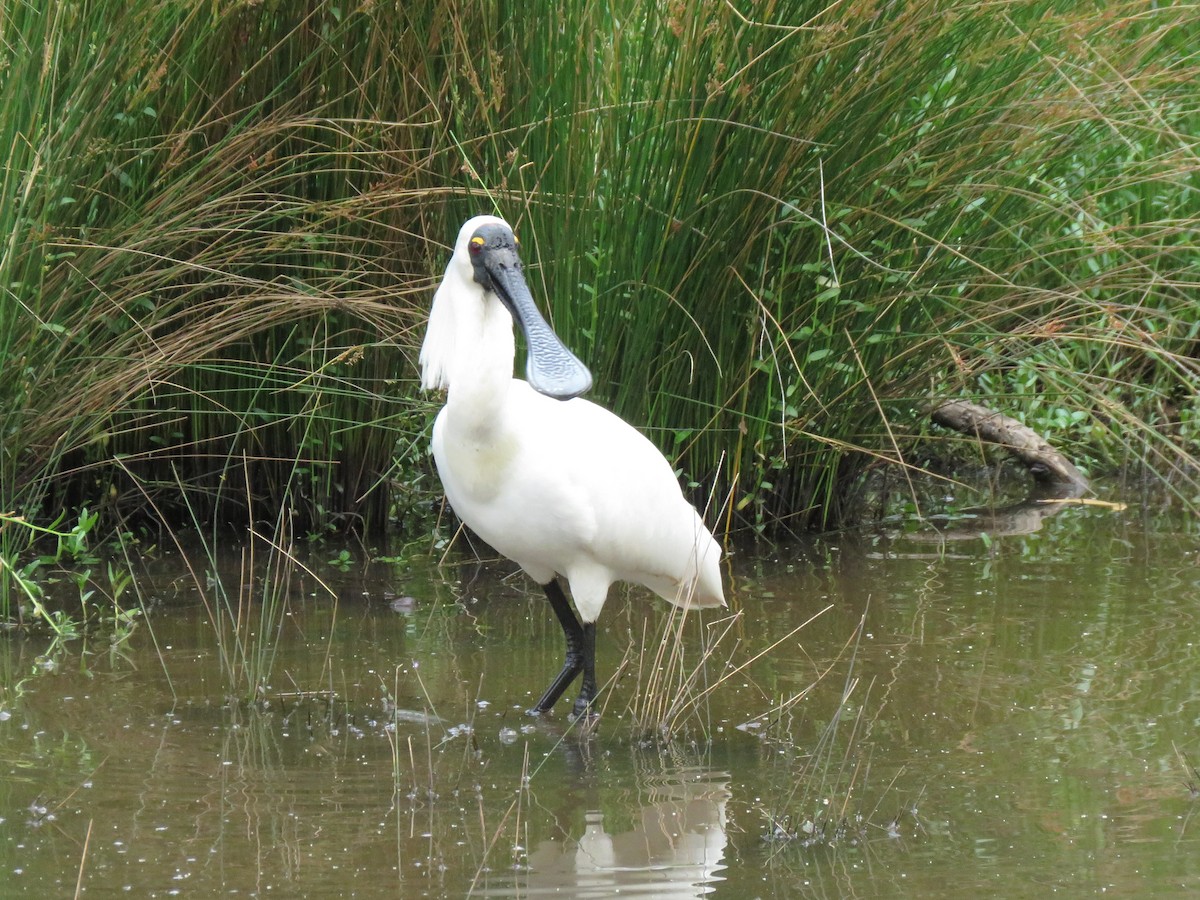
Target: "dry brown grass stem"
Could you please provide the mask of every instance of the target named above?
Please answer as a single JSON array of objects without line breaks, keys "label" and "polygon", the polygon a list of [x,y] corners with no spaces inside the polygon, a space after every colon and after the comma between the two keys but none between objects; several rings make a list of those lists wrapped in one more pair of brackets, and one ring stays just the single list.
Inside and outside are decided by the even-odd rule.
[{"label": "dry brown grass stem", "polygon": [[741,675],[761,659],[788,645],[809,625],[833,607],[827,605],[773,642],[747,658],[737,659],[742,640],[736,638],[731,646],[725,647],[729,635],[741,625],[744,612],[740,611],[704,625],[703,649],[693,664],[687,650],[690,642],[685,633],[685,623],[691,611],[673,606],[662,627],[657,642],[644,633],[636,659],[632,664],[635,674],[635,689],[628,706],[630,717],[637,731],[668,740],[684,732],[689,722],[694,722],[702,736],[711,737],[714,724],[701,714],[705,701],[730,680]]}]

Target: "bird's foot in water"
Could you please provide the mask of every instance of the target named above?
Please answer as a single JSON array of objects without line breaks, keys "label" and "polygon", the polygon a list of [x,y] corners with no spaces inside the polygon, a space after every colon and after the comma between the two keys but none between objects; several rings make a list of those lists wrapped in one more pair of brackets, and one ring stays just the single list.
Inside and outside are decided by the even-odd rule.
[{"label": "bird's foot in water", "polygon": [[[587,725],[599,721],[600,715],[590,702],[576,701],[572,710],[568,715],[568,722]],[[552,710],[533,707],[525,710],[525,715],[534,718],[542,718]]]},{"label": "bird's foot in water", "polygon": [[572,712],[569,717],[570,722],[586,725],[590,725],[598,721],[600,717],[599,712],[594,708],[593,701],[585,700],[582,697],[575,702]]}]

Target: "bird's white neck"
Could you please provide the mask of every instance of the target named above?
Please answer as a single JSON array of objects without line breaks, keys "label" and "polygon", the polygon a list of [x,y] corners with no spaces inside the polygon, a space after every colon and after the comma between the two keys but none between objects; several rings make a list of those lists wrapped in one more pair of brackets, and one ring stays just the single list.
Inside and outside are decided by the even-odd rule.
[{"label": "bird's white neck", "polygon": [[512,380],[515,352],[513,320],[506,308],[493,296],[485,296],[478,305],[472,305],[465,316],[461,307],[456,312],[453,359],[451,360],[446,409],[450,422],[455,428],[465,428],[481,436],[501,425],[509,386]]}]

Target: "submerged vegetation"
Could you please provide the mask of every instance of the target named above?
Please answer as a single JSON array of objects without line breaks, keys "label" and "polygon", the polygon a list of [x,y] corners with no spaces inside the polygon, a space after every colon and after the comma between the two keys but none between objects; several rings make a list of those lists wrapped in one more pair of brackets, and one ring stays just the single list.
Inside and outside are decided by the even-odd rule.
[{"label": "submerged vegetation", "polygon": [[275,522],[281,509],[297,539],[341,528],[428,530],[437,489],[424,451],[432,400],[417,395],[414,361],[432,288],[461,219],[495,208],[522,234],[532,284],[562,336],[595,371],[595,397],[649,432],[728,529],[831,526],[853,516],[863,472],[976,452],[928,434],[924,408],[932,396],[970,395],[1029,422],[1095,472],[1142,467],[1196,502],[1200,305],[1196,305],[1200,62],[1190,8],[1120,0],[1100,7],[1023,2],[663,3],[632,0],[544,8],[506,2],[217,4],[56,2],[8,4],[0,22],[0,130],[6,161],[0,180],[0,507],[33,521],[89,506],[114,526],[150,516],[173,522]]}]

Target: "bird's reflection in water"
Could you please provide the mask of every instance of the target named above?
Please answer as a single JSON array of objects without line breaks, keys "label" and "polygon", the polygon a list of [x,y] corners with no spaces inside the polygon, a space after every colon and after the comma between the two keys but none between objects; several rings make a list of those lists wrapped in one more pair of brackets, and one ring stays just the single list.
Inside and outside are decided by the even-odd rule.
[{"label": "bird's reflection in water", "polygon": [[729,798],[728,777],[711,772],[704,780],[653,784],[647,803],[636,810],[631,830],[610,831],[601,812],[592,810],[582,813],[582,835],[576,840],[545,840],[538,843],[528,857],[528,869],[517,877],[517,882],[505,895],[534,897],[554,895],[581,898],[627,895],[663,898],[696,898],[712,892],[720,878],[726,844],[726,804]]}]

